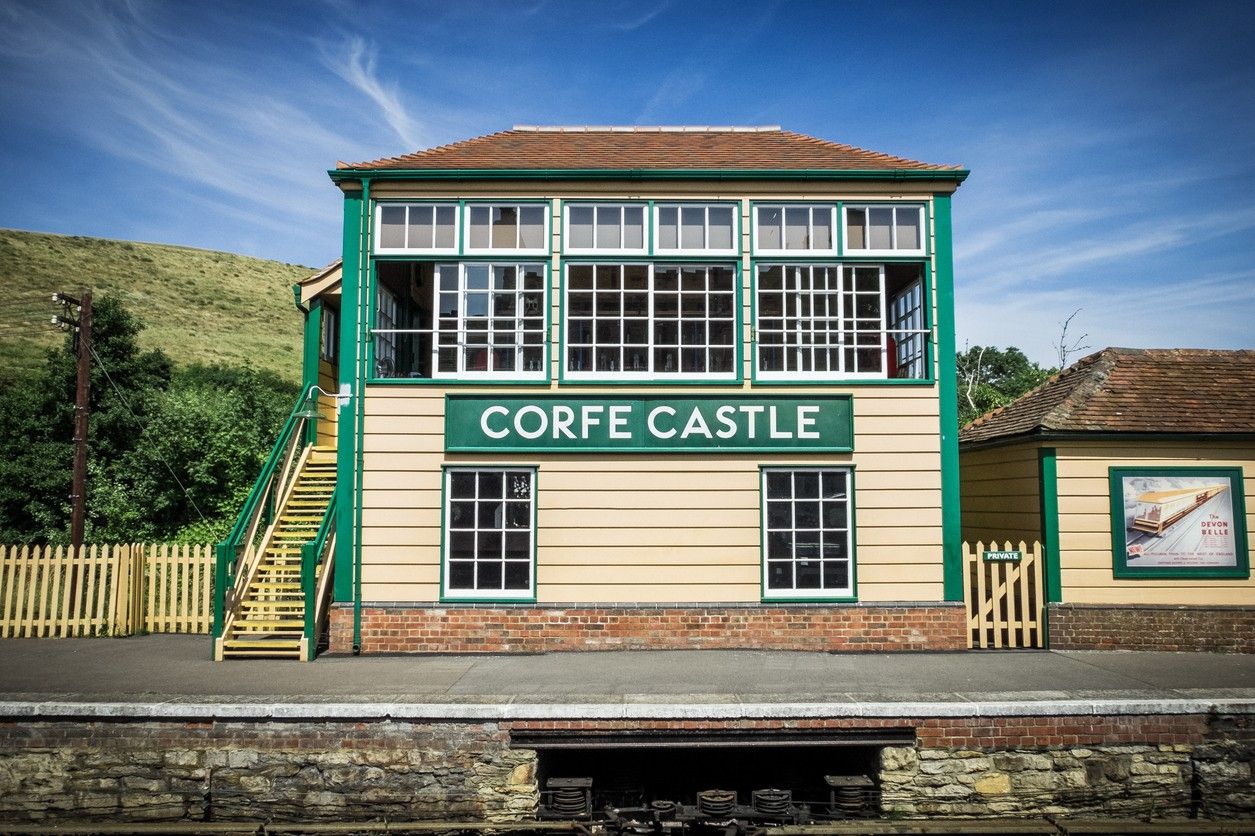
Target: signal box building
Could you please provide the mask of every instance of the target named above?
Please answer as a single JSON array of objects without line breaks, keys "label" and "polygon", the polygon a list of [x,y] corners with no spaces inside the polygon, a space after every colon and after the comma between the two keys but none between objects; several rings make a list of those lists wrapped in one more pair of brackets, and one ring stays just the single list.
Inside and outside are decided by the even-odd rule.
[{"label": "signal box building", "polygon": [[968,173],[959,167],[922,163],[772,128],[520,128],[394,158],[338,166],[329,175],[344,194],[344,260],[297,288],[309,315],[305,379],[338,396],[324,400],[317,431],[324,448],[334,443],[337,481],[331,650],[371,652],[514,652],[627,648],[943,649],[964,647],[952,302],[951,197]]},{"label": "signal box building", "polygon": [[1244,499],[1255,486],[1255,351],[1107,349],[1082,359],[1030,393],[966,426],[961,433],[963,531],[968,541],[1041,540],[1044,550],[1049,643],[1055,649],[1255,650],[1255,584],[1251,581],[1249,532],[1255,521]]}]

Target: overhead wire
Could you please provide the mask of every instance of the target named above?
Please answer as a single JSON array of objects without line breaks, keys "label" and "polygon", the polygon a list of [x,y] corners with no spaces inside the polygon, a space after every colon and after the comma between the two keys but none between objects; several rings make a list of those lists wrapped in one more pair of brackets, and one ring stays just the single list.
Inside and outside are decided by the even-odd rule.
[{"label": "overhead wire", "polygon": [[[141,430],[146,430],[148,426],[136,416],[128,401],[112,378],[105,364],[96,351],[94,346],[90,346],[90,353],[101,369],[114,392],[132,419]],[[159,459],[168,471],[202,521],[207,522],[206,518],[187,489],[166,459],[159,451],[154,451]]]}]

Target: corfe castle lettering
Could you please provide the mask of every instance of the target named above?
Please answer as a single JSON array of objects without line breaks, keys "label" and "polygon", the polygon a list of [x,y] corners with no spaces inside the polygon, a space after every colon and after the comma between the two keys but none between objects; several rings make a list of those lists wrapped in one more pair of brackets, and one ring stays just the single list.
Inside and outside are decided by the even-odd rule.
[{"label": "corfe castle lettering", "polygon": [[476,395],[448,395],[446,402],[446,447],[451,451],[600,449],[607,451],[661,451],[690,452],[703,450],[754,451],[788,448],[820,449],[835,452],[851,451],[852,435],[851,401],[847,395],[828,395],[805,398],[716,396],[570,397],[505,398]]}]

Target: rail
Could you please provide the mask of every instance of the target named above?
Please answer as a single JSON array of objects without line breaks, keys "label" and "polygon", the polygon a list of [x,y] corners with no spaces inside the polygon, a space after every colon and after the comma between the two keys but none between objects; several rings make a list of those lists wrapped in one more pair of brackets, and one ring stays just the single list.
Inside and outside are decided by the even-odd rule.
[{"label": "rail", "polygon": [[335,489],[314,539],[301,546],[301,585],[304,602],[304,623],[301,654],[302,661],[312,661],[317,651],[317,639],[327,616],[327,603],[332,571],[331,557],[334,553],[336,508],[339,490]]},{"label": "rail", "polygon": [[215,640],[223,636],[227,626],[228,615],[247,583],[248,575],[260,555],[273,527],[276,512],[293,483],[308,452],[305,441],[316,420],[316,411],[308,406],[315,387],[311,386],[303,390],[287,419],[228,537],[215,547],[214,588],[212,634]]}]

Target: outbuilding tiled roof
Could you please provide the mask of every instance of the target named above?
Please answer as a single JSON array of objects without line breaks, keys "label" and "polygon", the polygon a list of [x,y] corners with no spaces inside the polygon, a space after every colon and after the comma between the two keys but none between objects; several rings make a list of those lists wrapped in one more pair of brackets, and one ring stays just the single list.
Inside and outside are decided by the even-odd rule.
[{"label": "outbuilding tiled roof", "polygon": [[513,129],[404,155],[357,163],[337,163],[337,169],[472,170],[514,169],[531,170],[598,169],[619,170],[649,169],[660,170],[885,170],[963,172],[963,167],[931,164],[866,150],[772,127],[549,127],[517,126]]},{"label": "outbuilding tiled roof", "polygon": [[1255,433],[1255,407],[1251,399],[1255,389],[1255,350],[1151,349],[1109,348],[1081,359],[1015,401],[975,420],[960,431],[960,443],[972,443],[1045,432],[1087,433]]}]

